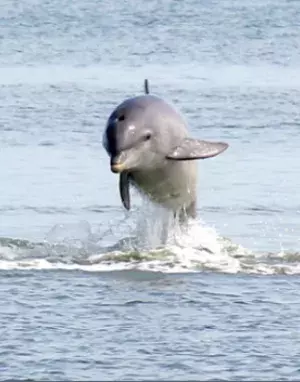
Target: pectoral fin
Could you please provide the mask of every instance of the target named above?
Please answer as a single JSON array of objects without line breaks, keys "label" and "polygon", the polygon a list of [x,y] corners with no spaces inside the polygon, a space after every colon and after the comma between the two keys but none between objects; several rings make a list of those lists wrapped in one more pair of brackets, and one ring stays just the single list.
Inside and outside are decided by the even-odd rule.
[{"label": "pectoral fin", "polygon": [[119,179],[119,189],[122,202],[124,207],[128,210],[130,210],[130,201],[129,182],[129,173],[125,171],[121,173]]},{"label": "pectoral fin", "polygon": [[173,149],[174,150],[167,155],[167,159],[178,160],[185,160],[204,159],[213,157],[218,155],[228,148],[228,144],[221,142],[212,142],[190,138],[185,138],[180,145]]}]

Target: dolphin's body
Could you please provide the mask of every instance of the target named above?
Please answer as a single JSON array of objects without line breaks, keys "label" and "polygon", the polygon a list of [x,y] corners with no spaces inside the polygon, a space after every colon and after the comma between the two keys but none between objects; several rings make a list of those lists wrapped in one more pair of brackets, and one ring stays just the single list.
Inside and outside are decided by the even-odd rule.
[{"label": "dolphin's body", "polygon": [[148,80],[145,80],[145,94],[127,99],[118,106],[109,116],[103,138],[103,145],[110,156],[112,172],[120,174],[119,185],[121,199],[125,208],[130,210],[130,199],[129,188],[130,184],[134,186],[152,201],[170,210],[179,217],[181,222],[185,221],[190,217],[196,217],[196,207],[197,197],[196,193],[197,175],[196,159],[203,159],[213,157],[221,153],[228,147],[228,143],[218,142],[209,142],[188,137],[188,132],[186,124],[183,118],[172,106],[162,99],[149,93]]}]

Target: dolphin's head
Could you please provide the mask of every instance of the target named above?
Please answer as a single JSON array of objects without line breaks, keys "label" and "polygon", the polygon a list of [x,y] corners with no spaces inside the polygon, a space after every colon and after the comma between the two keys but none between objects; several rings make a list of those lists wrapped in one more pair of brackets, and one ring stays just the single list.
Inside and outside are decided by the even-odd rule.
[{"label": "dolphin's head", "polygon": [[110,157],[111,161],[111,170],[117,173],[125,171],[138,170],[147,170],[160,166],[166,159],[167,154],[182,138],[186,136],[186,130],[185,125],[179,114],[168,104],[161,99],[151,95],[143,95],[128,99],[121,103],[110,115],[107,122],[103,137],[103,145]]}]

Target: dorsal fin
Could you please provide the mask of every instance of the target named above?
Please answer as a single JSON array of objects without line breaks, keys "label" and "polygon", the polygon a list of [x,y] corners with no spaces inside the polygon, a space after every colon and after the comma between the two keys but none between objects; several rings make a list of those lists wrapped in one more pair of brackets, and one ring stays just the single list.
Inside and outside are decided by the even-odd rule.
[{"label": "dorsal fin", "polygon": [[149,94],[150,90],[149,92],[149,84],[148,79],[145,79],[144,82],[144,88],[145,94]]}]

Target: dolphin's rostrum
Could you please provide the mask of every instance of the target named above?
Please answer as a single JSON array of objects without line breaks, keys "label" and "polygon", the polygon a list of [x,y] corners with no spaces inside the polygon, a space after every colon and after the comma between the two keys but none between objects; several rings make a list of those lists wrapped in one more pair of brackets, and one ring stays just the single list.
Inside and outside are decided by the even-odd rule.
[{"label": "dolphin's rostrum", "polygon": [[103,138],[103,144],[110,157],[111,171],[119,174],[119,187],[122,203],[126,209],[130,210],[130,197],[129,188],[130,184],[134,186],[152,201],[161,205],[179,215],[181,221],[185,220],[190,217],[196,217],[196,203],[197,197],[196,193],[197,171],[195,159],[204,159],[218,155],[228,148],[228,144],[223,142],[210,142],[189,137],[186,123],[180,114],[172,106],[162,99],[149,93],[149,87],[148,80],[145,80],[144,85],[145,94],[126,99],[109,116]]}]

